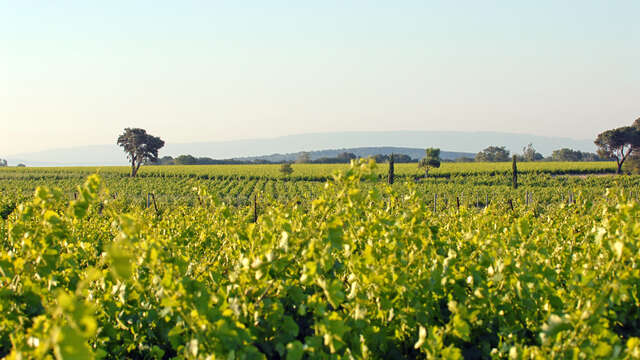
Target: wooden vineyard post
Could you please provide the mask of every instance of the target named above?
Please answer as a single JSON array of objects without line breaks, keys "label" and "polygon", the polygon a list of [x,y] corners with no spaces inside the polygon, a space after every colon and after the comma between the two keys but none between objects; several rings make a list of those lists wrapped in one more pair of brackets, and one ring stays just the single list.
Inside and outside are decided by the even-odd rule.
[{"label": "wooden vineyard post", "polygon": [[154,208],[157,215],[159,212],[159,211],[156,200],[155,196],[156,195],[152,193],[152,197]]},{"label": "wooden vineyard post", "polygon": [[437,193],[434,193],[434,197],[433,212],[436,213],[437,211],[437,197],[438,199]]},{"label": "wooden vineyard post", "polygon": [[253,209],[253,223],[257,223],[258,214],[257,205],[257,194],[258,193],[254,194]]},{"label": "wooden vineyard post", "polygon": [[512,159],[512,185],[514,189],[517,189],[518,187],[518,173],[516,161],[516,155],[513,155]]},{"label": "wooden vineyard post", "polygon": [[149,207],[149,198],[151,198],[153,203],[154,209],[157,216],[159,213],[159,211],[156,200],[155,195],[154,193],[148,193],[147,200],[148,206],[146,207]]},{"label": "wooden vineyard post", "polygon": [[514,208],[512,199],[509,199],[508,202],[510,208],[513,213],[514,209]]},{"label": "wooden vineyard post", "polygon": [[390,185],[394,183],[394,155],[393,152],[390,156],[389,164],[388,177],[388,184],[390,184]]},{"label": "wooden vineyard post", "polygon": [[150,193],[147,194],[146,203],[146,208],[149,208],[150,204]]},{"label": "wooden vineyard post", "polygon": [[460,208],[460,199],[457,195],[456,200],[457,208],[458,212]]},{"label": "wooden vineyard post", "polygon": [[489,198],[488,193],[485,193],[485,208],[489,206]]}]

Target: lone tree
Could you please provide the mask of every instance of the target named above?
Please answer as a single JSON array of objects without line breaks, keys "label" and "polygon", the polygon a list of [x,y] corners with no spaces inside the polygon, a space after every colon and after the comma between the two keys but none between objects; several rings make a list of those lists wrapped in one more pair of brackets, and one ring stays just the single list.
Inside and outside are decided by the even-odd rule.
[{"label": "lone tree", "polygon": [[0,167],[6,167],[8,165],[7,160],[3,159],[0,159]]},{"label": "lone tree", "polygon": [[426,152],[426,156],[419,161],[418,166],[425,169],[425,177],[428,177],[428,173],[431,168],[439,168],[441,163],[440,154],[440,148],[428,148],[424,151]]},{"label": "lone tree", "polygon": [[292,172],[293,174],[293,169],[290,163],[282,163],[280,167],[280,171],[284,177],[285,176],[290,175]]},{"label": "lone tree", "polygon": [[135,177],[141,165],[145,162],[154,162],[158,161],[158,150],[164,146],[164,141],[159,138],[146,133],[146,130],[138,128],[126,128],[123,134],[120,135],[117,140],[117,144],[122,147],[126,153],[131,163],[131,177]]},{"label": "lone tree", "polygon": [[609,130],[603,132],[598,135],[594,142],[598,148],[597,154],[604,158],[615,158],[617,165],[617,174],[621,173],[622,166],[631,153],[640,149],[640,118],[634,122],[632,126],[627,126]]},{"label": "lone tree", "polygon": [[504,146],[499,147],[495,146],[490,146],[475,155],[475,160],[481,162],[501,162],[508,161],[510,153]]}]

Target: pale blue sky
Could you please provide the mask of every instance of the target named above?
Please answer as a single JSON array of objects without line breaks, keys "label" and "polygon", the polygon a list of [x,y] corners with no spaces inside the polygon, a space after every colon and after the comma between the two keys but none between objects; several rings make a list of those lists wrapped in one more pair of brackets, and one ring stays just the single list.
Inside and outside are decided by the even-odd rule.
[{"label": "pale blue sky", "polygon": [[28,1],[0,0],[0,157],[16,153],[77,145],[113,143],[126,126],[142,127],[170,142],[214,141],[315,132],[358,130],[463,130],[505,131],[590,139],[604,129],[631,123],[640,113],[640,1],[227,1]]}]

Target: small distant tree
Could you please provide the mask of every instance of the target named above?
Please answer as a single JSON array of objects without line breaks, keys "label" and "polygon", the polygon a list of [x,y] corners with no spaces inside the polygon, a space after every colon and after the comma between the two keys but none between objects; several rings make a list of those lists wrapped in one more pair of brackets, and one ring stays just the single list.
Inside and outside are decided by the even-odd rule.
[{"label": "small distant tree", "polygon": [[6,167],[8,165],[7,160],[3,159],[0,159],[0,167]]},{"label": "small distant tree", "polygon": [[528,145],[523,148],[523,155],[522,157],[524,161],[538,161],[543,159],[542,155],[536,151],[531,142]]},{"label": "small distant tree", "polygon": [[480,152],[476,154],[475,160],[481,162],[501,162],[508,161],[510,157],[510,152],[503,146],[499,147],[495,146],[489,146]]},{"label": "small distant tree", "polygon": [[173,157],[169,156],[165,156],[152,163],[154,165],[173,165],[175,164],[175,160]]},{"label": "small distant tree", "polygon": [[141,165],[148,162],[156,162],[158,159],[158,150],[163,147],[165,143],[158,137],[147,134],[146,130],[138,128],[125,128],[124,133],[119,136],[117,140],[117,144],[122,147],[126,153],[131,163],[131,177],[135,177]]},{"label": "small distant tree", "polygon": [[404,154],[393,154],[395,163],[408,163],[412,162],[412,158],[408,155]]},{"label": "small distant tree", "polygon": [[388,156],[383,154],[376,154],[371,157],[375,160],[376,163],[383,163],[387,161],[388,160]]},{"label": "small distant tree", "polygon": [[633,126],[622,127],[605,131],[599,134],[594,142],[598,148],[598,155],[607,158],[615,158],[617,165],[617,169],[616,173],[620,174],[623,165],[625,161],[634,150],[640,148],[640,125],[637,119]]},{"label": "small distant tree", "polygon": [[614,160],[610,158],[601,158],[598,154],[589,152],[581,152],[582,154],[582,161],[601,161]]},{"label": "small distant tree", "polygon": [[19,167],[26,167],[26,165],[22,163],[20,163],[15,166]]},{"label": "small distant tree", "polygon": [[341,161],[348,163],[353,159],[355,159],[358,157],[353,153],[347,152],[344,152],[340,153],[335,157]]},{"label": "small distant tree", "polygon": [[426,156],[419,161],[418,166],[425,169],[425,177],[428,177],[428,173],[431,168],[439,168],[441,164],[440,152],[440,148],[428,148],[425,150]]},{"label": "small distant tree", "polygon": [[580,151],[567,148],[561,148],[563,149],[553,150],[551,157],[553,161],[583,161],[583,153]]},{"label": "small distant tree", "polygon": [[282,163],[280,167],[280,171],[283,176],[287,176],[291,174],[294,171],[290,163],[286,162],[288,163]]},{"label": "small distant tree", "polygon": [[295,162],[299,164],[308,163],[312,162],[311,161],[311,157],[309,152],[301,152],[298,156]]}]

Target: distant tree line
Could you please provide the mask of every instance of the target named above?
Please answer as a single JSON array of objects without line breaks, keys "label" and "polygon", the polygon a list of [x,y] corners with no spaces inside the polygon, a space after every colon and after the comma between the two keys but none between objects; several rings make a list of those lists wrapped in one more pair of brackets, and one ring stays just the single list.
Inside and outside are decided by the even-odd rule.
[{"label": "distant tree line", "polygon": [[[523,150],[522,154],[515,154],[517,162],[542,161],[570,161],[574,162],[579,161],[609,161],[613,159],[605,155],[603,156],[594,153],[584,152],[567,148],[558,149],[553,151],[551,156],[545,157],[536,151],[532,144],[528,144]],[[510,151],[503,146],[489,146],[477,154],[474,159],[467,158],[463,158],[455,161],[468,161],[491,162],[505,162],[511,159]]]},{"label": "distant tree line", "polygon": [[[348,163],[352,160],[359,158],[356,154],[349,152],[344,152],[340,153],[334,157],[323,157],[313,160],[312,161],[309,152],[302,152],[296,160],[296,163],[312,163],[323,164]],[[395,163],[403,163],[416,162],[419,160],[413,160],[410,156],[403,154],[393,154],[393,159]],[[378,163],[388,162],[391,158],[391,154],[386,155],[384,154],[377,154],[369,157],[374,159]]]},{"label": "distant tree line", "polygon": [[265,160],[256,160],[248,161],[233,159],[214,159],[207,157],[197,157],[190,155],[181,155],[175,158],[169,156],[165,156],[156,160],[158,161],[149,162],[149,165],[204,165],[227,164],[270,164],[275,163]]},{"label": "distant tree line", "polygon": [[[207,157],[197,157],[190,155],[181,155],[176,157],[166,156],[159,158],[154,161],[149,161],[144,164],[151,165],[202,165],[225,164],[276,164],[289,163],[290,161],[283,160],[281,161],[272,161],[260,159],[245,160],[237,159],[214,159]],[[301,153],[297,158],[295,163],[300,164],[308,163],[315,164],[338,164],[343,163],[348,164],[352,159],[356,159],[359,157],[353,153],[348,152],[344,152],[332,157],[323,157],[312,160],[309,153]],[[414,159],[407,155],[403,154],[394,154],[394,161],[397,163],[403,163],[418,162],[418,160]],[[376,162],[381,163],[386,162],[390,159],[390,155],[378,154],[370,157],[375,159]]]},{"label": "distant tree line", "polygon": [[612,160],[607,157],[602,157],[597,154],[593,153],[579,151],[566,148],[563,148],[558,150],[553,151],[551,158],[552,161],[601,161]]},{"label": "distant tree line", "polygon": [[[236,164],[273,164],[292,163],[288,160],[273,161],[261,159],[244,160],[238,159],[215,159],[208,157],[197,157],[190,155],[181,155],[176,157],[166,156],[144,163],[150,165],[212,165],[219,164],[223,165]],[[518,162],[536,161],[603,161],[612,160],[612,158],[602,157],[597,154],[564,148],[553,151],[551,156],[545,157],[538,153],[531,144],[523,149],[523,154],[515,154]],[[476,154],[475,158],[467,157],[462,157],[455,159],[440,159],[441,162],[502,162],[511,161],[512,155],[504,146],[490,146]],[[351,160],[359,158],[355,153],[344,152],[332,157],[323,157],[312,160],[309,153],[303,151],[293,163],[300,164],[348,164]],[[394,154],[394,163],[419,163],[420,159],[414,159],[405,154]],[[369,157],[374,159],[378,163],[384,163],[389,162],[391,155],[377,154]]]}]

